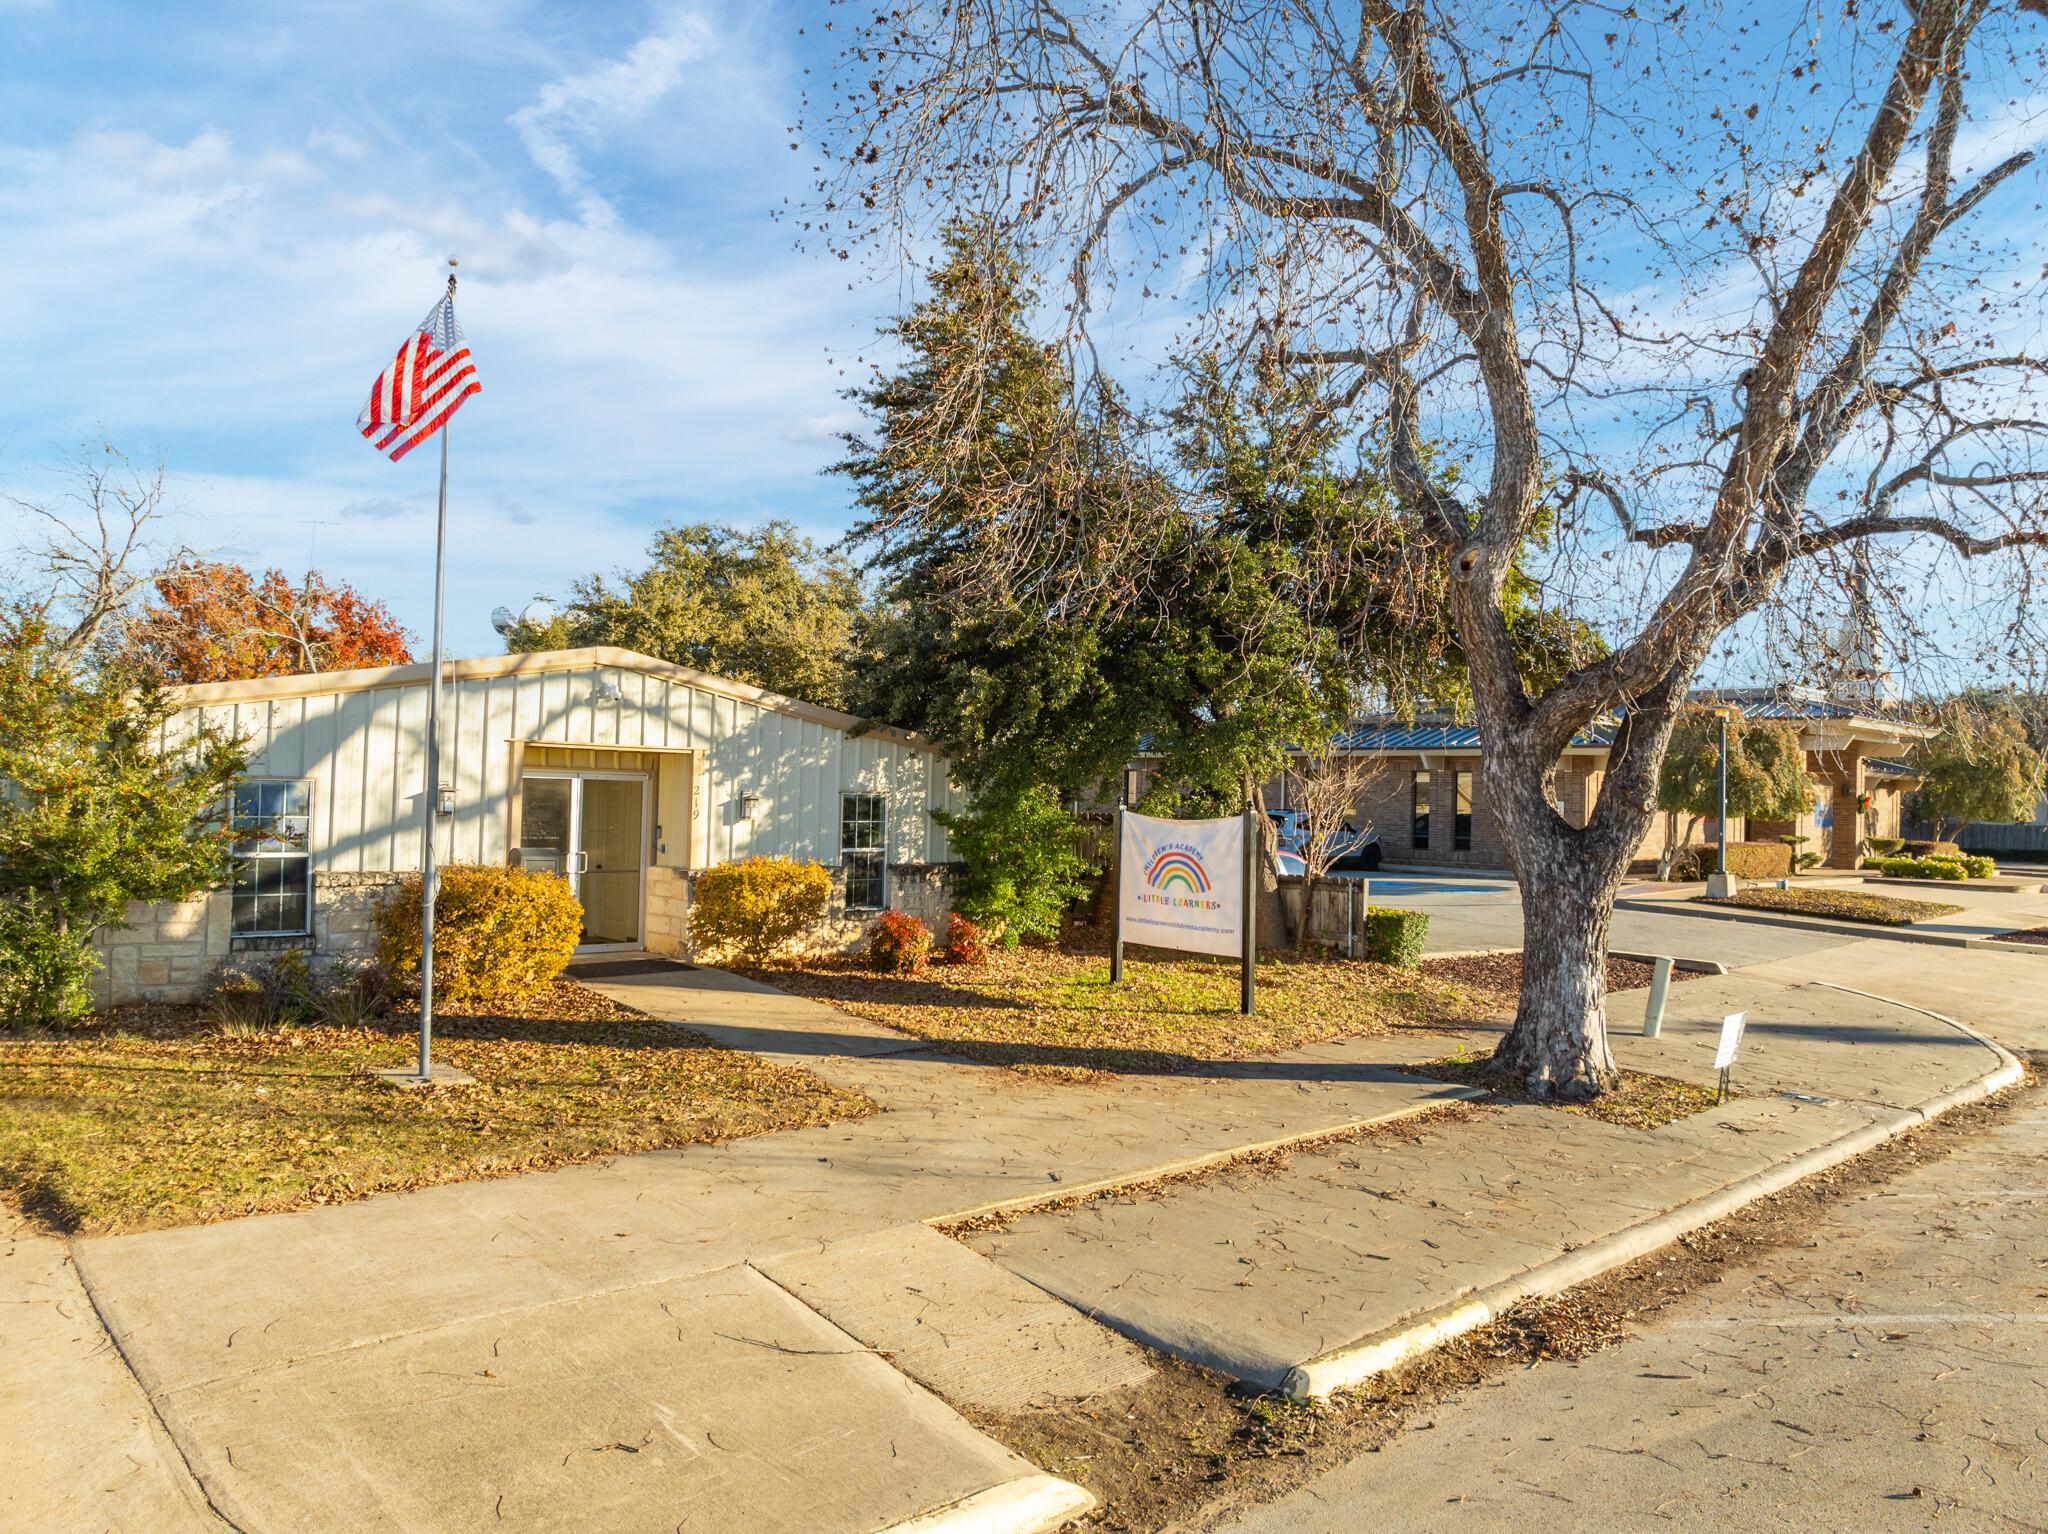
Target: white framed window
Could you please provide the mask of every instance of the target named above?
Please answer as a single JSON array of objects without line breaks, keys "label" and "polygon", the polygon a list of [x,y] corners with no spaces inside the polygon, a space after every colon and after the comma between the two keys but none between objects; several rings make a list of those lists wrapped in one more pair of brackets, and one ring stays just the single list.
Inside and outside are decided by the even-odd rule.
[{"label": "white framed window", "polygon": [[879,794],[843,793],[840,844],[846,891],[846,907],[850,910],[880,910],[886,905],[886,868],[887,796]]},{"label": "white framed window", "polygon": [[310,831],[313,782],[305,779],[251,779],[236,785],[230,792],[229,821],[236,861],[231,891],[233,933],[238,936],[288,936],[308,934],[311,924]]}]

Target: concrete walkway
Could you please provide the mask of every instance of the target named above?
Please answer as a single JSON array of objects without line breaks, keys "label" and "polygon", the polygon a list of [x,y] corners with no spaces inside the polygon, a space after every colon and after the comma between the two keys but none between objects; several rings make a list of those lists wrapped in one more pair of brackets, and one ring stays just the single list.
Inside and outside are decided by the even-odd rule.
[{"label": "concrete walkway", "polygon": [[[967,1249],[924,1223],[1155,1177],[1304,1136],[1396,1118],[1469,1095],[1389,1068],[1446,1051],[1447,1039],[1362,1039],[1222,1066],[1198,1076],[1047,1086],[923,1049],[898,1034],[716,971],[606,965],[591,981],[618,1000],[867,1093],[887,1110],[865,1121],[205,1227],[74,1242],[17,1244],[46,1293],[1,1293],[80,1318],[69,1342],[43,1324],[39,1354],[97,1438],[135,1448],[126,1489],[110,1448],[43,1455],[69,1428],[0,1396],[0,1474],[38,1499],[24,1527],[327,1529],[1055,1529],[1087,1500],[976,1432],[942,1400],[1001,1409],[1038,1397],[1085,1396],[1144,1376],[1146,1339],[1262,1383],[1409,1317],[1850,1134],[1904,1121],[1911,1106],[1980,1079],[2000,1063],[1993,1048],[1923,1014],[1813,982],[1974,998],[2003,1025],[2028,1009],[2001,999],[2036,961],[2002,954],[1944,953],[1938,982],[1883,967],[1914,950],[1865,942],[1798,958],[1676,988],[1663,1039],[1620,1041],[1625,1063],[1703,1080],[1720,1012],[1746,1006],[1753,1017],[1738,1101],[1648,1134],[1529,1107],[1301,1156],[1290,1171],[1033,1215]],[[77,1307],[88,1296],[125,1368]]]}]

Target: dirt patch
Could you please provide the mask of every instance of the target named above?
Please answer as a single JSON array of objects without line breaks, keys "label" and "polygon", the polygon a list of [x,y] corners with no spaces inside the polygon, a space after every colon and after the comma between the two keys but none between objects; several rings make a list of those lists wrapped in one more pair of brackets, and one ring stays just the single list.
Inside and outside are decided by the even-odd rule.
[{"label": "dirt patch", "polygon": [[1902,926],[1964,910],[1959,906],[1844,890],[1748,889],[1726,898],[1694,896],[1690,903],[1731,906],[1801,914],[1875,925]]},{"label": "dirt patch", "polygon": [[1444,1104],[1395,1118],[1304,1138],[1283,1146],[1253,1151],[1202,1167],[1161,1177],[1125,1183],[938,1224],[934,1228],[954,1238],[1006,1230],[1023,1218],[1073,1210],[1100,1202],[1161,1195],[1240,1174],[1269,1174],[1288,1170],[1296,1154],[1313,1153],[1386,1135],[1414,1136],[1422,1129],[1461,1122],[1484,1110],[1481,1105],[1461,1102]]},{"label": "dirt patch", "polygon": [[[1498,953],[1422,960],[1421,972],[1467,994],[1490,996],[1498,1009],[1513,1010],[1519,997],[1522,957],[1518,950]],[[1651,982],[1655,966],[1644,962],[1609,957],[1606,962],[1605,989],[1610,992],[1647,988]],[[1700,978],[1696,971],[1673,970],[1673,982]]]},{"label": "dirt patch", "polygon": [[1308,1404],[1248,1393],[1224,1377],[1164,1356],[1148,1382],[1084,1401],[1012,1413],[965,1412],[976,1425],[1040,1465],[1089,1487],[1103,1505],[1070,1527],[1151,1533],[1203,1527],[1277,1498],[1424,1423],[1439,1405],[1502,1373],[1585,1357],[1628,1336],[1631,1322],[1644,1320],[1774,1251],[1806,1242],[1813,1224],[1833,1209],[1992,1130],[2045,1095],[2032,1079],[2027,1084],[1961,1109],[1748,1207],[1659,1251],[1560,1296],[1530,1303],[1352,1392]]},{"label": "dirt patch", "polygon": [[2017,942],[2042,945],[2048,945],[2048,926],[2020,931],[1998,934],[1996,941],[2005,942]]},{"label": "dirt patch", "polygon": [[[1703,1111],[1719,1101],[1715,1089],[1672,1078],[1634,1071],[1622,1071],[1620,1084],[1588,1103],[1570,1103],[1532,1096],[1525,1090],[1522,1073],[1491,1074],[1490,1053],[1473,1055],[1461,1053],[1433,1061],[1394,1067],[1409,1074],[1486,1089],[1503,1101],[1541,1106],[1625,1127],[1648,1130]],[[1743,1095],[1731,1086],[1730,1096]]]},{"label": "dirt patch", "polygon": [[92,1234],[204,1222],[355,1199],[438,1183],[515,1174],[613,1155],[863,1117],[874,1105],[804,1071],[717,1046],[702,1035],[648,1017],[564,980],[532,1003],[492,1012],[447,1012],[436,1017],[436,1058],[476,1076],[476,1084],[396,1091],[369,1073],[416,1062],[415,1025],[401,1015],[361,1027],[291,1026],[218,1035],[203,1008],[160,1005],[117,1008],[74,1028],[0,1038],[0,1187],[47,1229]]}]

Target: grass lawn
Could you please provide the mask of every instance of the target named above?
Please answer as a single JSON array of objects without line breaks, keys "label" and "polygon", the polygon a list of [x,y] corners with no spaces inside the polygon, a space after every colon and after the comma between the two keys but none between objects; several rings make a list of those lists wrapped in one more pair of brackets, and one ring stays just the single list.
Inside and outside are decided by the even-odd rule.
[{"label": "grass lawn", "polygon": [[416,1036],[402,1015],[381,1028],[288,1027],[244,1036],[217,1036],[198,1007],[118,1008],[74,1029],[28,1037],[0,1035],[0,1189],[34,1219],[63,1232],[97,1233],[201,1222],[361,1198],[382,1192],[536,1170],[618,1154],[859,1118],[874,1105],[802,1071],[715,1046],[702,1036],[639,1014],[564,980],[537,1001],[509,1011],[437,1017],[436,1057],[477,1077],[476,1085],[396,1091],[366,1073],[415,1061]]},{"label": "grass lawn", "polygon": [[1266,955],[1258,966],[1256,1016],[1238,1014],[1240,971],[1237,960],[1128,948],[1124,981],[1112,988],[1107,956],[1027,946],[994,955],[986,966],[935,966],[914,977],[876,975],[855,958],[813,958],[749,972],[759,980],[980,1059],[1041,1075],[1080,1076],[1095,1072],[1168,1072],[1205,1060],[1229,1059],[1341,1037],[1406,1029],[1455,1029],[1491,1010],[1498,997],[1421,972],[1338,959]]},{"label": "grass lawn", "polygon": [[[1544,1106],[1630,1128],[1651,1129],[1715,1106],[1716,1089],[1643,1072],[1622,1071],[1620,1084],[1590,1103],[1564,1103],[1542,1100]],[[1446,1058],[1400,1068],[1426,1078],[1489,1089],[1498,1097],[1515,1102],[1536,1102],[1522,1088],[1519,1073],[1505,1078],[1490,1077],[1485,1070],[1491,1054],[1468,1055],[1460,1051]]]},{"label": "grass lawn", "polygon": [[1730,898],[1693,897],[1693,902],[1796,913],[1878,925],[1902,926],[1965,909],[1956,905],[1904,899],[1840,889],[1786,889],[1767,888],[1742,890]]}]

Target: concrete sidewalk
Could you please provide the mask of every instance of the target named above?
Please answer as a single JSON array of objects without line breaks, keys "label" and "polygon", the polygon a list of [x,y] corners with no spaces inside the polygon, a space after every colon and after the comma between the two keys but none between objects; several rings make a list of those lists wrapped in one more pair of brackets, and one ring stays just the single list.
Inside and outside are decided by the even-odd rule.
[{"label": "concrete sidewalk", "polygon": [[207,1502],[244,1530],[523,1528],[843,1530],[1055,1529],[1089,1502],[969,1427],[932,1389],[966,1404],[1019,1405],[1034,1395],[1089,1396],[1147,1373],[1143,1351],[921,1224],[927,1218],[1028,1201],[1458,1099],[1461,1091],[1389,1071],[1366,1047],[1342,1045],[1221,1067],[1212,1075],[1090,1087],[1025,1085],[986,1066],[935,1056],[899,1035],[716,971],[664,970],[600,981],[616,998],[867,1092],[888,1109],[865,1121],[235,1222],[71,1243],[76,1270]]},{"label": "concrete sidewalk", "polygon": [[[716,971],[616,966],[591,981],[621,1001],[870,1094],[887,1111],[853,1123],[210,1226],[70,1243],[70,1259],[134,1378],[102,1355],[66,1363],[126,1441],[154,1446],[156,1517],[115,1516],[99,1492],[49,1526],[280,1529],[1055,1529],[1087,1500],[976,1432],[943,1401],[1002,1409],[1045,1397],[1086,1396],[1144,1376],[1143,1338],[1265,1384],[1385,1329],[1859,1132],[1885,1132],[1919,1104],[1982,1080],[2001,1063],[1993,1048],[1925,1015],[1813,983],[1810,956],[1676,988],[1664,1039],[1620,1041],[1625,1063],[1700,1080],[1721,1010],[1751,1009],[1743,1099],[1648,1134],[1541,1108],[1517,1108],[1298,1157],[1293,1170],[1029,1216],[969,1250],[924,1223],[1158,1177],[1265,1146],[1402,1116],[1471,1094],[1389,1068],[1447,1051],[1445,1038],[1361,1039],[1220,1066],[1196,1076],[1048,1086],[929,1051],[898,1034]],[[1946,990],[1997,996],[2029,959],[1945,953]],[[29,1460],[54,1426],[29,1418],[7,1453]],[[1838,972],[1872,979],[1877,969],[1849,957]]]},{"label": "concrete sidewalk", "polygon": [[[1750,1015],[1737,1082],[1745,1097],[1647,1132],[1538,1106],[1491,1109],[1482,1123],[1449,1125],[1303,1154],[1281,1175],[1227,1179],[1163,1196],[1137,1196],[1015,1221],[1006,1231],[969,1238],[976,1249],[1119,1330],[1264,1387],[1332,1389],[1386,1365],[1385,1342],[1469,1296],[1519,1284],[1542,1289],[1542,1268],[1836,1144],[1864,1145],[1918,1121],[1924,1105],[2006,1067],[1996,1047],[1928,1014],[1816,982],[1809,957],[1674,987],[1661,1038],[1645,1039],[1627,1028],[1642,992],[1615,997],[1616,1053],[1624,1067],[1709,1084],[1721,1018],[1740,1010]],[[1865,976],[1893,947],[1872,943],[1876,956],[1844,951],[1834,972]],[[2025,959],[1986,955],[1974,964],[2003,967],[1983,988],[2029,976]],[[1362,1348],[1380,1350],[1353,1369],[1342,1357]]]}]

